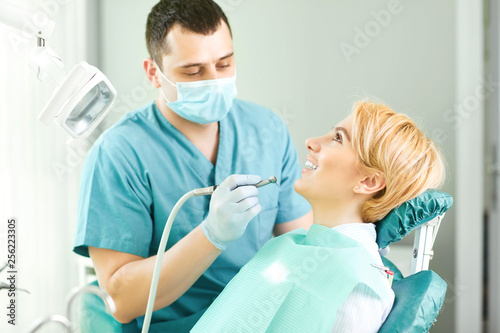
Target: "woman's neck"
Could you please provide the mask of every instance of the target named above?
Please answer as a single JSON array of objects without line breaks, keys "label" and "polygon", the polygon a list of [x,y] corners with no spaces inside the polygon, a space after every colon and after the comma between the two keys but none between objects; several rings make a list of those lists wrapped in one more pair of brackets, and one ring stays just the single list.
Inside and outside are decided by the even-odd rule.
[{"label": "woman's neck", "polygon": [[332,228],[343,224],[354,223],[361,223],[363,222],[361,214],[361,206],[354,204],[341,203],[333,204],[329,203],[323,205],[311,204],[313,209],[313,223],[321,225]]}]

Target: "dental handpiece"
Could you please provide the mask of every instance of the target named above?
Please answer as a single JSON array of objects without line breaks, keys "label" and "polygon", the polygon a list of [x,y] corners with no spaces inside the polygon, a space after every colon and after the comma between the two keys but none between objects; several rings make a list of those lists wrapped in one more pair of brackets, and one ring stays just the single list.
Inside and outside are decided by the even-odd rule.
[{"label": "dental handpiece", "polygon": [[[211,195],[216,189],[219,185],[215,185],[213,186],[196,189],[193,191],[195,196]],[[254,186],[258,188],[269,184],[275,184],[279,187],[276,176],[272,176],[268,178],[259,182],[258,183],[253,185]]]}]

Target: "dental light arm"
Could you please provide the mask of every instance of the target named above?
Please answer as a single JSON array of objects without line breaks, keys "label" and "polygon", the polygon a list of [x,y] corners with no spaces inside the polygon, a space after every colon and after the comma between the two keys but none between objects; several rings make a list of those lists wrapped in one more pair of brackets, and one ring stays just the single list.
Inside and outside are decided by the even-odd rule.
[{"label": "dental light arm", "polygon": [[47,18],[46,15],[43,16],[19,7],[5,1],[0,1],[0,22],[20,31],[22,31],[37,37],[39,46],[44,46],[45,42],[52,34],[55,24],[55,22]]},{"label": "dental light arm", "polygon": [[43,15],[29,11],[7,2],[0,0],[0,22],[24,33],[37,38],[37,46],[32,50],[30,68],[38,79],[43,82],[49,79],[57,86],[51,98],[37,118],[48,126],[52,120],[65,130],[72,137],[67,143],[73,143],[78,140],[83,140],[99,125],[111,108],[117,94],[115,89],[102,72],[83,61],[76,65],[68,75],[65,73],[63,63],[59,56],[49,47],[45,47],[45,43],[52,33],[55,23]]},{"label": "dental light arm", "polygon": [[[153,273],[148,301],[143,325],[142,329],[142,333],[148,333],[151,319],[155,301],[158,283],[161,269],[161,264],[172,225],[178,212],[186,201],[195,196],[211,195],[217,187],[217,185],[208,187],[196,189],[187,193],[180,198],[173,208],[165,225],[158,250]],[[279,186],[276,177],[272,176],[264,180],[263,180],[253,186],[259,187],[274,183]]]}]

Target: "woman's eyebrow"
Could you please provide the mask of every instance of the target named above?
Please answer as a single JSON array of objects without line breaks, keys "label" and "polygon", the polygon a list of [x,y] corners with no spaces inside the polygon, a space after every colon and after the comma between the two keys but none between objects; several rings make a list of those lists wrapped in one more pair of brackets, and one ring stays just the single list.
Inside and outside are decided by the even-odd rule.
[{"label": "woman's eyebrow", "polygon": [[342,131],[345,135],[350,143],[350,140],[351,142],[350,136],[346,129],[343,127],[334,127],[333,130],[338,131]]}]

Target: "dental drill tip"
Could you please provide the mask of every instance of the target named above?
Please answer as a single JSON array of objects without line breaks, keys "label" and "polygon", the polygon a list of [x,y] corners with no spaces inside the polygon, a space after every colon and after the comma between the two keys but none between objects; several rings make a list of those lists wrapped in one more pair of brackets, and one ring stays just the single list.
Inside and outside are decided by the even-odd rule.
[{"label": "dental drill tip", "polygon": [[274,176],[272,176],[268,178],[263,180],[256,184],[254,185],[258,188],[269,184],[275,184],[279,187],[278,183],[277,182],[277,178]]}]

